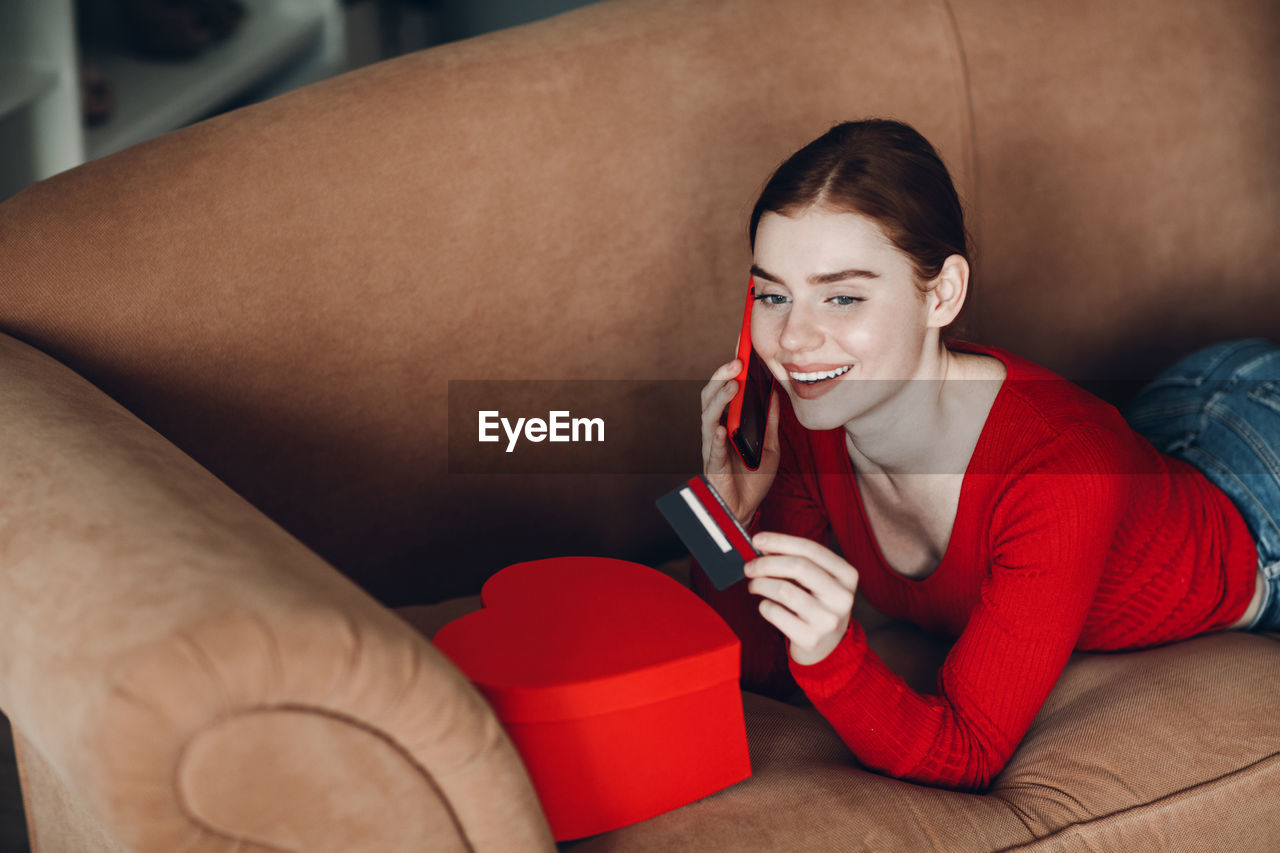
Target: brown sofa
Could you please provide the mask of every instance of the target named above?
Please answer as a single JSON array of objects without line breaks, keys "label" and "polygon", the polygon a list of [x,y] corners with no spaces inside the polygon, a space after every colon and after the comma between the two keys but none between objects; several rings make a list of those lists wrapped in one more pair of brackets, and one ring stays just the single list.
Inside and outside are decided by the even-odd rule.
[{"label": "brown sofa", "polygon": [[[746,265],[745,217],[771,167],[838,120],[881,114],[911,122],[935,143],[956,177],[979,246],[966,335],[1016,351],[1119,400],[1173,357],[1216,339],[1280,333],[1280,157],[1280,6],[1254,0],[1005,3],[1000,0],[613,0],[544,22],[387,61],[199,124],[33,185],[0,208],[0,707],[13,723],[35,851],[530,851],[554,847],[520,759],[478,693],[423,635],[471,607],[483,579],[508,563],[556,554],[599,554],[688,571],[652,501],[676,480],[670,472],[538,475],[452,472],[446,447],[450,380],[652,379],[689,381],[686,443],[697,454],[696,389],[731,352]],[[1227,632],[1136,653],[1075,655],[1009,766],[981,796],[919,786],[865,771],[811,707],[744,693],[754,777],[727,790],[637,825],[561,846],[575,850],[1274,850],[1280,848],[1280,637]],[[873,645],[919,689],[928,690],[946,644],[899,623],[876,624]]]}]

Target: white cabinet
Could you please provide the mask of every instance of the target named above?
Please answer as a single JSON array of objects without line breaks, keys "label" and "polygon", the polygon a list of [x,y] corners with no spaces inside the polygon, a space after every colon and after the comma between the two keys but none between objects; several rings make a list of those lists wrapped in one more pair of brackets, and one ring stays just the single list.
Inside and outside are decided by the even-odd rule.
[{"label": "white cabinet", "polygon": [[[0,199],[6,198],[31,182],[197,121],[227,106],[261,100],[346,70],[344,17],[338,0],[242,0],[248,11],[235,31],[190,60],[143,59],[129,51],[111,0],[82,0],[81,14],[93,13],[93,20],[77,22],[74,0],[0,0]],[[78,65],[81,57],[101,69],[114,90],[115,108],[108,122],[86,129],[81,118]]]}]

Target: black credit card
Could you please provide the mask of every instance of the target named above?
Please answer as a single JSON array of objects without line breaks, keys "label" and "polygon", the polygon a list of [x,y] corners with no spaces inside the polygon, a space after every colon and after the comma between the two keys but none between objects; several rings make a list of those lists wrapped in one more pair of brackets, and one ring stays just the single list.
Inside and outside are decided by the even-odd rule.
[{"label": "black credit card", "polygon": [[745,577],[744,570],[746,562],[761,555],[751,544],[749,535],[703,475],[698,475],[683,485],[659,498],[655,504],[717,589],[723,590]]}]

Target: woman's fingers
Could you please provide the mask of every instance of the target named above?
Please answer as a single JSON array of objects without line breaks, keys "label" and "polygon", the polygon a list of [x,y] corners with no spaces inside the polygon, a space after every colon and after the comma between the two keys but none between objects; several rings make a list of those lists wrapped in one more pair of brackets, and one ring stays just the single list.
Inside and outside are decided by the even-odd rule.
[{"label": "woman's fingers", "polygon": [[[771,531],[758,533],[752,539],[752,544],[766,556],[751,562],[763,562],[771,555],[784,555],[803,558],[825,572],[839,585],[851,592],[857,589],[858,573],[848,562],[834,552],[811,539]],[[775,570],[783,572],[794,572],[803,570],[805,574],[815,574],[803,569],[803,563],[783,560],[770,562],[759,568],[761,574],[773,574]],[[779,575],[800,580],[794,573]]]},{"label": "woman's fingers", "polygon": [[737,380],[730,379],[713,392],[711,396],[703,402],[703,417],[704,421],[718,422],[721,413],[737,391]]},{"label": "woman's fingers", "polygon": [[788,637],[790,657],[801,664],[811,664],[823,659],[837,646],[848,628],[858,580],[858,572],[837,554],[812,540],[773,532],[753,536],[753,544],[765,554],[749,562],[745,571],[750,578],[747,591],[764,597],[759,606],[759,613]]},{"label": "woman's fingers", "polygon": [[702,414],[702,439],[704,472],[710,464],[714,467],[722,467],[725,457],[726,437],[719,422],[721,413],[737,391],[737,382],[733,379],[740,368],[740,362],[735,359],[718,368],[701,392]]},{"label": "woman's fingers", "polygon": [[789,638],[806,637],[810,629],[808,623],[786,607],[770,599],[765,598],[759,605],[759,611],[763,616]]},{"label": "woman's fingers", "polygon": [[818,607],[827,612],[842,615],[852,610],[854,590],[838,580],[829,573],[806,558],[783,555],[772,555],[755,559],[748,564],[747,576],[753,579],[748,584],[749,590],[777,601],[803,617],[812,617],[819,614]]},{"label": "woman's fingers", "polygon": [[[806,621],[829,611],[818,595],[811,590],[798,586],[794,581],[775,576],[753,577],[748,584],[748,591],[782,605]],[[840,590],[833,590],[833,594],[840,594]]]},{"label": "woman's fingers", "polygon": [[726,437],[724,433],[724,428],[716,424],[709,438],[704,432],[703,451],[704,473],[721,467],[726,453]]},{"label": "woman's fingers", "polygon": [[701,400],[703,409],[705,410],[711,398],[724,388],[725,380],[735,378],[741,370],[741,363],[737,358],[720,366],[712,375],[710,380],[703,388],[701,392]]},{"label": "woman's fingers", "polygon": [[788,580],[767,577],[752,579],[747,590],[764,598],[759,605],[759,612],[765,619],[773,624],[791,640],[793,658],[799,650],[804,657],[819,650],[812,660],[823,658],[845,633],[852,610],[852,594],[841,589],[835,602],[815,597]]},{"label": "woman's fingers", "polygon": [[722,365],[717,369],[712,378],[728,378],[736,375],[741,371],[742,363],[736,356],[733,360]]},{"label": "woman's fingers", "polygon": [[727,431],[720,423],[720,413],[732,395],[725,396],[722,389],[721,399],[713,398],[710,405],[703,410],[702,417],[702,440],[704,464],[704,471],[709,460],[718,460],[723,457],[726,444]]}]

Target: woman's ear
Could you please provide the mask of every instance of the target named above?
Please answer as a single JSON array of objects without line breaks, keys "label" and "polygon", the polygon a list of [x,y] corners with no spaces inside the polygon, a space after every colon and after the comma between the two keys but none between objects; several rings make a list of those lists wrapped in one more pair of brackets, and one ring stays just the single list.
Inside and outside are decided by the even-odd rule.
[{"label": "woman's ear", "polygon": [[965,302],[970,271],[967,260],[960,254],[952,254],[946,258],[937,276],[931,280],[926,296],[928,327],[944,327],[951,323],[959,313]]}]

